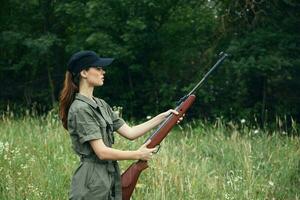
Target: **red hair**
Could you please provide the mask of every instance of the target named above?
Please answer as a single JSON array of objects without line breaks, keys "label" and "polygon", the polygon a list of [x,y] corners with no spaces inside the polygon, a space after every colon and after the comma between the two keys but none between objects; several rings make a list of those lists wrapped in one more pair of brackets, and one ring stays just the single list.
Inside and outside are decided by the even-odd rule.
[{"label": "red hair", "polygon": [[67,122],[68,116],[68,112],[71,105],[74,100],[75,96],[75,93],[79,92],[79,74],[78,74],[74,76],[71,72],[67,71],[65,75],[64,83],[63,88],[60,93],[59,102],[59,116],[62,122],[63,126],[66,130],[68,130],[67,126],[68,126]]}]

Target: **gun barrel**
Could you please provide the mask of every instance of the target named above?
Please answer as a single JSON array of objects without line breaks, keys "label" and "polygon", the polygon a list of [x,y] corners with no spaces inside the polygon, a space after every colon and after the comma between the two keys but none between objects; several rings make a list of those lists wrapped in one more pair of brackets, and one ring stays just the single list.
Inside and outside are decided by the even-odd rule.
[{"label": "gun barrel", "polygon": [[212,72],[223,62],[225,58],[229,56],[229,54],[221,52],[220,55],[221,56],[222,56],[215,64],[204,76],[198,83],[189,93],[187,96],[188,96],[194,93],[197,88],[201,85]]}]

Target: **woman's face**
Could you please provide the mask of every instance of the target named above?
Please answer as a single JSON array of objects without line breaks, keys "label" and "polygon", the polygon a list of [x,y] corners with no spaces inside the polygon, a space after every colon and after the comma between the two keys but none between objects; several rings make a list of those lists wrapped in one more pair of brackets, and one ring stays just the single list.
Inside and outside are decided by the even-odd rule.
[{"label": "woman's face", "polygon": [[104,83],[104,76],[105,72],[102,67],[91,67],[87,70],[83,70],[85,71],[84,76],[89,84],[93,86],[102,86]]}]

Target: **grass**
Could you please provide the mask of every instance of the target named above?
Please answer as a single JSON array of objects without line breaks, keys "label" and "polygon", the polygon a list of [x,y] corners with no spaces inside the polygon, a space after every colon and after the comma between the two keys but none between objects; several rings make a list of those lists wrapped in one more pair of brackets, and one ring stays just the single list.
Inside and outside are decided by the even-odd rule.
[{"label": "grass", "polygon": [[[214,125],[201,122],[195,122],[175,128],[163,142],[160,151],[149,163],[150,167],[141,174],[132,199],[155,199],[159,200],[188,199],[294,199],[300,199],[300,141],[298,136],[288,136],[280,131],[267,132],[258,129],[254,130],[243,124],[224,123],[219,120]],[[67,199],[72,174],[80,161],[72,151],[69,137],[54,114],[50,112],[47,116],[39,117],[26,116],[18,119],[4,114],[0,120],[0,200],[23,199]],[[146,137],[141,138],[136,141],[131,142],[117,136],[114,148],[135,150],[143,143]],[[126,169],[133,161],[121,161],[120,165],[122,170]]]}]

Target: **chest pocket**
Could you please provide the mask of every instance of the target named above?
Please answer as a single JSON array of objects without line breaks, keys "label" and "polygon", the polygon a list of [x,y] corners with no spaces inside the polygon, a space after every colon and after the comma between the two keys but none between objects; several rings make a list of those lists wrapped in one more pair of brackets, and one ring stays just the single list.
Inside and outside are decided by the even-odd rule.
[{"label": "chest pocket", "polygon": [[110,147],[114,144],[113,126],[112,118],[111,120],[110,116],[105,113],[102,113],[98,107],[95,113],[94,111],[94,113],[96,116],[97,122],[100,129],[101,134],[104,142],[105,144],[106,145]]}]

